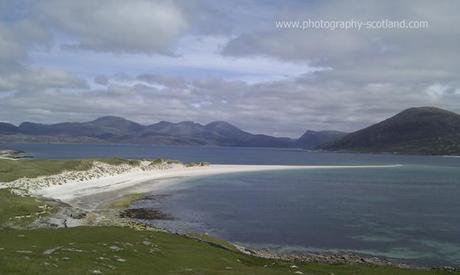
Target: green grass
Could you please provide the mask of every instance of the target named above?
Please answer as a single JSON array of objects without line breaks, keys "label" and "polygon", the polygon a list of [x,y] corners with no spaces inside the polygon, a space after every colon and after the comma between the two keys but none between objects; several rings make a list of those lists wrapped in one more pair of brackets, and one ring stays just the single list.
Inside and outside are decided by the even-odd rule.
[{"label": "green grass", "polygon": [[0,159],[0,182],[8,182],[24,177],[31,178],[50,175],[57,174],[65,170],[81,171],[91,169],[93,161],[99,161],[114,165],[128,164],[135,165],[139,164],[139,160],[126,160],[119,158],[111,158],[109,159],[93,159],[71,160],[8,160]]},{"label": "green grass", "polygon": [[71,229],[37,230],[2,230],[0,236],[0,274],[88,274],[96,270],[106,274],[268,274],[294,274],[290,272],[297,270],[307,274],[350,274],[393,274],[397,275],[426,274],[448,274],[439,271],[419,270],[411,270],[383,267],[373,267],[362,265],[348,265],[296,264],[298,268],[291,268],[292,263],[262,259],[248,256],[200,241],[167,233],[146,231],[136,231],[130,228],[114,227],[80,227]]},{"label": "green grass", "polygon": [[[23,223],[34,219],[36,213],[42,210],[38,207],[44,204],[34,198],[30,197],[18,197],[17,195],[13,195],[9,190],[5,189],[0,189],[0,228],[8,224],[14,224]],[[31,218],[19,219],[15,219],[15,217],[20,216],[26,216],[31,215],[33,216]]]}]

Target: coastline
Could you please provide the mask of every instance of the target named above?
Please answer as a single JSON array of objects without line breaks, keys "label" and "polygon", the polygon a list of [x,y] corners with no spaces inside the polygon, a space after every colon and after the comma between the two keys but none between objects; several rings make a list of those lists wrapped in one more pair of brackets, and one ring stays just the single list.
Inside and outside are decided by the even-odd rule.
[{"label": "coastline", "polygon": [[[208,176],[221,174],[289,170],[314,169],[350,169],[373,168],[391,168],[398,167],[402,165],[373,165],[351,166],[296,166],[274,165],[207,165],[189,166],[178,163],[169,163],[168,165],[152,167],[148,170],[138,169],[127,170],[121,169],[108,171],[100,177],[67,181],[60,185],[51,185],[31,191],[30,195],[41,198],[49,203],[59,205],[58,212],[50,217],[46,217],[34,224],[40,227],[77,227],[82,225],[109,226],[124,226],[146,228],[151,226],[138,223],[136,219],[121,217],[120,213],[126,208],[127,204],[118,209],[109,203],[136,193],[156,192],[179,182],[187,178]],[[300,254],[280,254],[269,249],[260,249],[232,244],[241,253],[259,258],[309,264],[345,265],[354,264],[374,266],[427,270],[432,268],[397,263],[382,257],[374,257],[370,255],[361,255],[344,252],[331,253],[313,252],[308,252]],[[53,177],[67,175],[68,170],[58,175],[38,177],[39,182],[46,181]],[[454,267],[432,267],[437,270],[456,271]],[[92,224],[87,221],[94,218]],[[187,234],[181,236],[193,238]],[[150,228],[155,231],[163,229]],[[174,235],[175,232],[166,231]],[[35,179],[26,179],[27,182]],[[85,170],[78,173],[85,173]],[[133,196],[134,201],[137,196]],[[197,239],[205,242],[206,240]]]},{"label": "coastline", "polygon": [[[120,191],[117,197],[140,191],[135,187],[138,187],[146,192],[151,191],[158,191],[179,181],[164,181],[173,179],[208,176],[222,174],[271,171],[313,169],[352,169],[375,168],[393,168],[402,166],[398,165],[373,165],[351,166],[298,166],[276,165],[212,165],[188,167],[181,165],[175,165],[161,169],[148,170],[146,171],[138,170],[112,175],[108,175],[88,180],[78,180],[72,181],[59,185],[52,185],[36,190],[31,190],[31,194],[35,196],[58,200],[67,203],[71,205],[80,198],[84,197],[86,198],[103,193],[111,193]],[[87,211],[95,208],[90,207]]]},{"label": "coastline", "polygon": [[[89,213],[97,215],[99,224],[109,223],[118,224],[137,224],[142,227],[163,231],[168,233],[196,239],[196,237],[191,237],[189,233],[179,233],[162,228],[152,227],[151,225],[140,222],[135,218],[121,215],[127,207],[114,208],[112,204],[118,200],[122,200],[133,195],[131,201],[135,200],[147,192],[159,192],[168,187],[177,184],[186,178],[201,177],[223,174],[271,171],[312,169],[352,169],[375,168],[391,168],[398,167],[402,165],[376,165],[354,166],[298,166],[276,165],[206,165],[208,166],[189,167],[177,166],[163,170],[132,172],[98,178],[84,182],[71,182],[64,185],[51,186],[42,190],[34,195],[59,201],[69,205],[61,219],[66,218],[66,226],[72,227],[82,225],[78,219],[74,219],[72,215],[83,213]],[[324,264],[332,265],[349,264],[358,264],[406,269],[430,269],[430,268],[396,262],[383,257],[345,252],[330,253],[326,252],[313,252],[280,254],[270,249],[261,249],[234,243],[229,243],[241,253],[259,258],[292,262]],[[162,213],[158,211],[156,219],[162,219]],[[455,270],[452,266],[446,270]]]}]

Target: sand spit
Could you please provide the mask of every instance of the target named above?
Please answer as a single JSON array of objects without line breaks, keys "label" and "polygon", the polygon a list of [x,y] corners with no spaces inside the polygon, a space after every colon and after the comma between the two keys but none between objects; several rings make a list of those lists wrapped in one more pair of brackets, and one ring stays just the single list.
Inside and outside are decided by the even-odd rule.
[{"label": "sand spit", "polygon": [[21,195],[31,195],[40,194],[41,191],[49,187],[58,186],[65,186],[68,184],[84,184],[98,178],[107,178],[124,174],[165,170],[180,167],[185,167],[185,165],[178,163],[171,163],[166,161],[162,162],[140,161],[138,165],[123,164],[117,165],[108,164],[103,162],[94,161],[91,168],[87,170],[79,171],[74,170],[64,171],[58,174],[33,178],[22,178],[9,182],[0,183],[0,188],[10,188],[15,193]]},{"label": "sand spit", "polygon": [[233,173],[267,171],[302,169],[352,169],[375,168],[393,168],[400,165],[377,165],[355,166],[295,166],[273,165],[218,165],[196,166],[188,167],[182,164],[169,164],[153,165],[147,161],[143,161],[140,166],[120,165],[115,166],[103,163],[95,162],[92,168],[86,171],[66,171],[57,175],[42,177],[31,179],[21,179],[5,184],[9,187],[20,191],[27,194],[55,199],[65,202],[70,202],[81,197],[91,196],[100,193],[113,193],[114,191],[133,188],[141,183],[150,182],[149,187],[152,191],[158,190],[172,183],[170,181],[164,181],[152,182],[156,180],[190,177],[198,177],[212,175]]}]

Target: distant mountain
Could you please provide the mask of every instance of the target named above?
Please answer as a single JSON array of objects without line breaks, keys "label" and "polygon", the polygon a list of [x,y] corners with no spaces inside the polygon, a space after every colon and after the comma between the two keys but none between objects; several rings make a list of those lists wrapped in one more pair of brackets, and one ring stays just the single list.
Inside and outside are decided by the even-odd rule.
[{"label": "distant mountain", "polygon": [[0,122],[0,135],[3,134],[13,134],[17,132],[17,127],[11,124],[7,123]]},{"label": "distant mountain", "polygon": [[324,144],[333,142],[341,138],[347,134],[348,133],[337,131],[316,131],[308,130],[295,142],[298,147],[306,149],[314,149]]},{"label": "distant mountain", "polygon": [[452,112],[437,108],[431,107],[420,107],[407,109],[388,119],[361,130],[351,133],[336,141],[320,147],[327,150],[338,150],[368,152],[390,152],[416,154],[426,154],[445,155],[460,154],[460,115]]},{"label": "distant mountain", "polygon": [[17,127],[11,124],[0,123],[0,141],[7,142],[39,142],[104,143],[153,144],[174,145],[203,145],[226,146],[265,147],[295,147],[295,141],[289,138],[281,138],[265,135],[253,134],[242,130],[226,122],[218,121],[203,125],[189,121],[174,123],[164,121],[154,124],[145,126],[120,117],[106,116],[92,121],[79,123],[71,122],[52,124],[41,124],[29,122],[24,122]]},{"label": "distant mountain", "polygon": [[39,135],[54,136],[58,135],[63,136],[85,136],[104,139],[109,139],[116,136],[128,135],[134,132],[143,130],[143,126],[125,119],[117,117],[111,117],[103,117],[93,121],[82,123],[65,123],[51,124],[51,125],[26,122],[22,123],[18,128],[18,133],[29,135]]},{"label": "distant mountain", "polygon": [[376,152],[389,152],[415,154],[431,154],[460,155],[460,115],[452,112],[432,107],[420,107],[408,109],[386,120],[361,130],[348,134],[337,131],[307,131],[298,139],[284,138],[246,132],[227,122],[217,121],[204,125],[190,121],[175,123],[163,121],[150,125],[143,125],[120,117],[110,116],[103,117],[87,122],[68,122],[53,124],[41,124],[29,122],[25,122],[17,126],[7,123],[0,122],[0,142],[47,143],[116,143],[139,144],[180,145],[239,146],[244,147],[269,147],[315,149],[339,151]]}]

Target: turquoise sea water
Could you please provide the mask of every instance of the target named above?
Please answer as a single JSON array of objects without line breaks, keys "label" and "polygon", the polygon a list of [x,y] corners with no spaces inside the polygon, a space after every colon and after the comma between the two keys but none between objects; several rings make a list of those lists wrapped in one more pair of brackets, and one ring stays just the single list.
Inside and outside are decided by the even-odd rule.
[{"label": "turquoise sea water", "polygon": [[153,221],[156,225],[179,231],[199,231],[249,246],[271,248],[286,252],[319,251],[346,251],[387,257],[404,262],[426,265],[460,265],[460,158],[447,157],[325,153],[275,149],[186,147],[110,145],[23,145],[9,144],[7,148],[20,149],[43,158],[67,158],[119,156],[133,158],[164,157],[189,161],[209,161],[213,163],[315,165],[349,165],[402,164],[402,167],[388,168],[299,170],[232,174],[190,179],[174,186],[161,193],[168,196],[154,196],[137,202],[130,207],[149,207],[158,208],[176,218],[171,221]]}]

